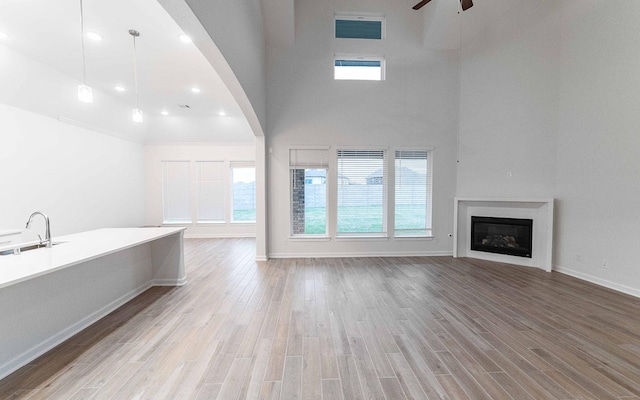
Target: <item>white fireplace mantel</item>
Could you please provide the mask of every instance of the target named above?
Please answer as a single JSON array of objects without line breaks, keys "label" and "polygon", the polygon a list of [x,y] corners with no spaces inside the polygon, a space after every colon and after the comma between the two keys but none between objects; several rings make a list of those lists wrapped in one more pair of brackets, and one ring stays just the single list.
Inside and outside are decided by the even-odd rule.
[{"label": "white fireplace mantel", "polygon": [[[540,268],[548,272],[552,271],[552,257],[554,206],[554,198],[526,198],[522,199],[504,198],[478,198],[456,197],[454,203],[453,256],[458,257],[468,257],[493,261]],[[504,218],[525,218],[533,220],[533,249],[531,258],[522,257],[476,251],[470,249],[471,231],[471,216],[480,216]]]}]

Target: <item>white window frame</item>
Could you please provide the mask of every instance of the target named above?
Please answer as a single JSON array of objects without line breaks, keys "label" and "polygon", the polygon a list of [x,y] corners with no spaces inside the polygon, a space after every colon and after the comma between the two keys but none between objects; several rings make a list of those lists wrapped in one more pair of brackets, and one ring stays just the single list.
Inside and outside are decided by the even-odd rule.
[{"label": "white window frame", "polygon": [[[392,170],[392,174],[393,184],[389,183],[390,200],[389,211],[390,217],[389,226],[392,227],[393,237],[397,239],[428,238],[432,238],[432,232],[433,228],[432,221],[433,181],[433,161],[434,147],[398,147],[391,150],[389,159]],[[396,184],[395,180],[396,176],[395,164],[397,151],[423,151],[427,153],[427,169],[426,184],[427,188],[425,210],[425,218],[426,234],[396,234],[395,218],[396,206]]]},{"label": "white window frame", "polygon": [[[162,225],[183,226],[188,226],[193,224],[193,215],[192,192],[193,169],[191,160],[161,160],[161,179],[162,201]],[[188,169],[185,183],[187,188],[185,195],[187,199],[186,203],[188,208],[189,220],[177,220],[167,219],[165,214],[167,198],[166,200],[165,172],[165,168],[172,163],[186,164]]]},{"label": "white window frame", "polygon": [[[342,54],[334,54],[333,63],[334,81],[364,81],[375,82],[384,81],[386,78],[386,65],[384,56],[376,55]],[[336,65],[335,65],[338,60],[355,61],[376,61],[380,62],[380,79],[341,79],[336,78]]]},{"label": "white window frame", "polygon": [[[333,35],[334,39],[342,40],[346,39],[365,40],[386,40],[386,19],[384,15],[378,14],[352,13],[334,13],[334,28]],[[358,21],[381,21],[381,39],[357,38],[339,38],[335,36],[335,28],[337,20]]]},{"label": "white window frame", "polygon": [[[289,182],[288,186],[289,190],[289,229],[290,239],[295,240],[329,240],[329,234],[331,213],[330,198],[329,194],[332,180],[331,177],[331,163],[330,146],[289,146],[288,150],[289,160]],[[321,234],[293,234],[293,189],[291,185],[292,181],[291,171],[294,169],[323,169],[326,171],[325,190],[325,233]],[[300,162],[292,160],[292,151],[303,151],[307,150],[312,151],[322,151],[326,152],[326,160],[307,162]]]},{"label": "white window frame", "polygon": [[[335,188],[335,211],[331,216],[332,230],[335,234],[336,240],[358,240],[389,239],[389,183],[390,185],[389,175],[392,171],[389,167],[389,147],[353,146],[341,146],[336,148],[335,155],[335,182],[333,185]],[[383,213],[382,222],[382,232],[338,232],[338,226],[339,200],[338,175],[340,172],[338,166],[339,161],[338,154],[339,151],[350,151],[348,150],[361,151],[383,151],[383,160],[382,164],[383,172],[383,189],[382,198],[384,203],[382,209]]]},{"label": "white window frame", "polygon": [[[234,221],[234,195],[233,168],[254,168],[254,183],[256,179],[256,165],[255,161],[230,161],[229,164],[229,197],[229,208],[228,206],[229,214],[229,222],[232,224],[254,224],[257,222],[255,220],[251,221]],[[257,213],[257,198],[255,198],[254,201],[256,208]]]},{"label": "white window frame", "polygon": [[[292,149],[328,149],[328,163],[326,187],[326,231],[327,235],[307,235],[293,234],[291,226],[293,218],[291,178],[291,159],[289,158],[289,170],[287,174],[288,181],[289,221],[289,236],[288,241],[356,241],[370,242],[374,241],[391,240],[408,241],[412,240],[423,241],[433,240],[433,182],[434,172],[433,168],[435,148],[423,146],[416,147],[352,146],[288,146],[288,157]],[[369,233],[365,232],[352,233],[348,232],[338,233],[338,154],[338,150],[383,151],[384,155],[383,167],[386,171],[386,186],[383,192],[383,198],[387,200],[383,208],[384,214],[383,218],[384,232]],[[396,151],[427,151],[427,195],[425,217],[426,234],[402,234],[396,235],[395,218],[395,201],[396,193],[395,186],[396,170],[395,166],[396,158]]]},{"label": "white window frame", "polygon": [[[194,209],[195,215],[194,219],[197,225],[225,224],[228,220],[228,208],[226,203],[228,198],[225,191],[229,190],[229,183],[225,173],[227,169],[227,163],[223,160],[195,160],[196,169],[195,186],[196,184],[195,203],[195,207]],[[201,220],[200,217],[201,187],[202,181],[200,175],[200,167],[202,163],[220,163],[220,178],[223,190],[222,196],[223,220]]]}]

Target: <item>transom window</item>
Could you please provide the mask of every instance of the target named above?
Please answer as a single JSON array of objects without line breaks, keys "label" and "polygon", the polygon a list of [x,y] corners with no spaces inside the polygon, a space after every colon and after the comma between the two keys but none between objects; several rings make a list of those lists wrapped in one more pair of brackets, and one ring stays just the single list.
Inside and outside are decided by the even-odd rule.
[{"label": "transom window", "polygon": [[379,40],[383,38],[384,34],[384,17],[361,16],[345,15],[336,15],[335,20],[335,38],[358,39],[375,39]]},{"label": "transom window", "polygon": [[344,56],[336,56],[334,60],[334,80],[370,80],[379,81],[384,80],[384,57],[378,57]]}]

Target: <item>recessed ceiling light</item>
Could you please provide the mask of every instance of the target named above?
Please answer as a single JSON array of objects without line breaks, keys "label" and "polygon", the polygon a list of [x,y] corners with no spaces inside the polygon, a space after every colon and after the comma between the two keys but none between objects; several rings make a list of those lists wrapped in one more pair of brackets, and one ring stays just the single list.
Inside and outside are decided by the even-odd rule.
[{"label": "recessed ceiling light", "polygon": [[191,88],[191,91],[194,93],[199,93],[202,91],[198,88],[196,87],[192,87],[194,88]]},{"label": "recessed ceiling light", "polygon": [[124,92],[126,90],[125,87],[118,85],[117,87],[116,85],[114,89],[119,92]]},{"label": "recessed ceiling light", "polygon": [[0,39],[7,39],[8,37],[8,35],[6,33],[2,32],[0,32]]},{"label": "recessed ceiling light", "polygon": [[217,114],[220,116],[226,116],[226,112],[222,111],[221,111]]},{"label": "recessed ceiling light", "polygon": [[103,39],[101,35],[97,33],[89,31],[86,34],[87,37],[95,41],[100,41]]},{"label": "recessed ceiling light", "polygon": [[185,34],[181,34],[180,36],[180,40],[185,43],[191,43],[192,41],[192,40],[189,36]]},{"label": "recessed ceiling light", "polygon": [[168,111],[164,110],[162,112],[161,110],[161,115],[166,116],[169,114]]}]

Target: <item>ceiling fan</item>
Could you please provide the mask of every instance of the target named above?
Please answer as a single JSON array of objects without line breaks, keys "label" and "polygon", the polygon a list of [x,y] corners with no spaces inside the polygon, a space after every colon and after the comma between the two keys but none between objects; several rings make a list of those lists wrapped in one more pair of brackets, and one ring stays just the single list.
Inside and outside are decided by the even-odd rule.
[{"label": "ceiling fan", "polygon": [[[472,0],[460,0],[460,1],[462,8],[463,12],[464,11],[472,7],[474,5],[473,4]],[[415,10],[418,10],[431,1],[432,0],[422,0],[412,8]]]}]

